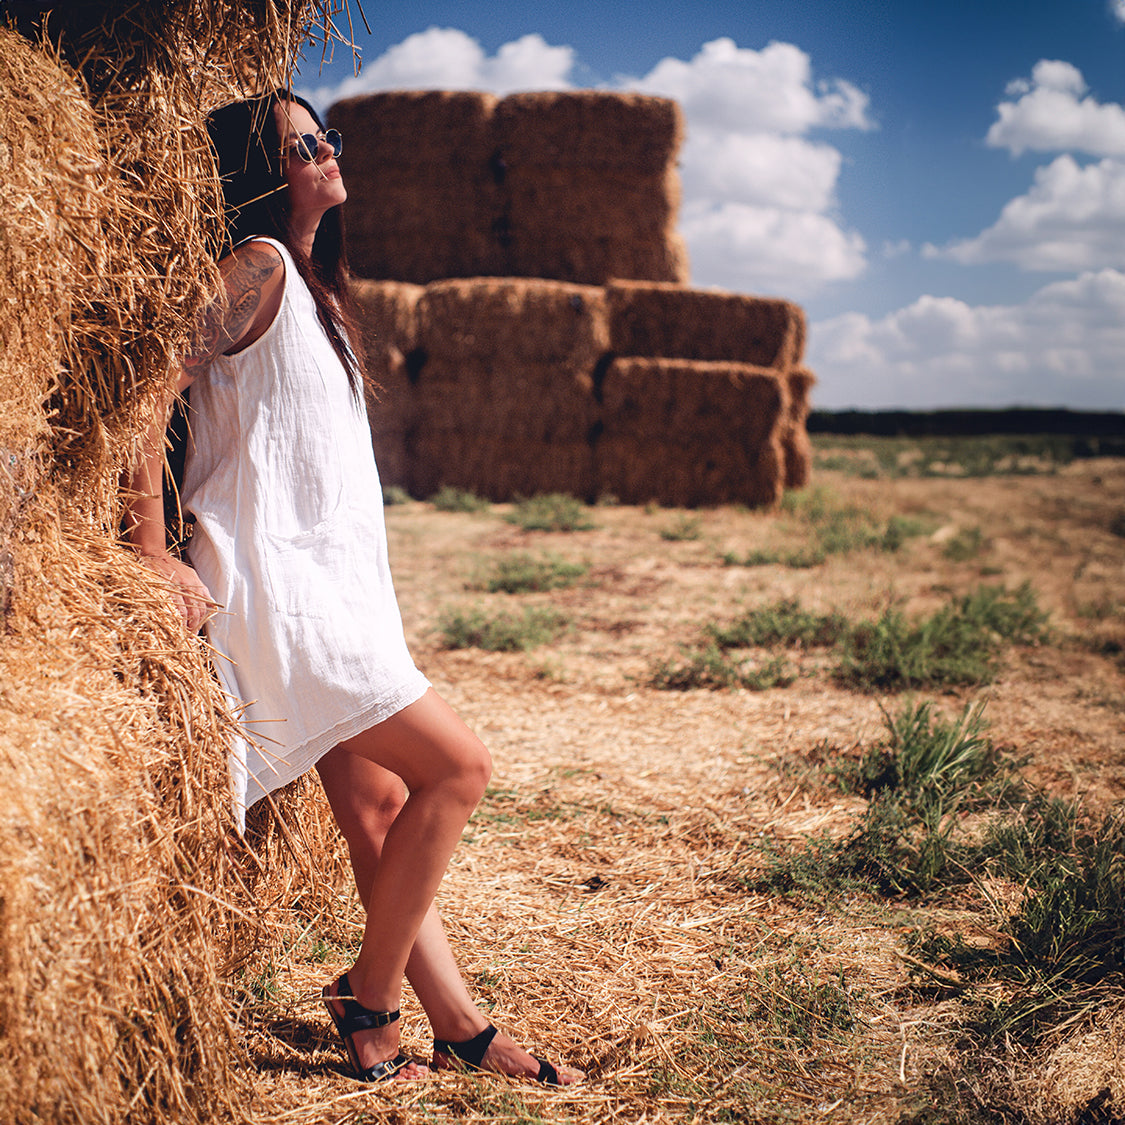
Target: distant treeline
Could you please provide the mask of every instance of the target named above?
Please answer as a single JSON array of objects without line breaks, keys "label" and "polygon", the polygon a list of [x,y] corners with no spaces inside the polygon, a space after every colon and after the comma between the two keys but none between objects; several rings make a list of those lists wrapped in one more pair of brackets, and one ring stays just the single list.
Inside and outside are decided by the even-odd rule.
[{"label": "distant treeline", "polygon": [[1119,455],[1125,454],[1125,413],[1036,408],[1012,408],[1008,409],[954,409],[927,411],[868,411],[852,410],[840,411],[812,410],[807,425],[810,434],[862,435],[890,437],[957,437],[1011,435],[1054,435],[1088,440],[1091,444],[1091,452]]}]

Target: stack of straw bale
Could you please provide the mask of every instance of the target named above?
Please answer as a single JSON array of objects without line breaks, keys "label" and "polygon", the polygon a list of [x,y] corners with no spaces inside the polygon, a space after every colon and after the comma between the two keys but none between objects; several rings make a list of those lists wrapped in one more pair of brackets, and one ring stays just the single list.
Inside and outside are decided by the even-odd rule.
[{"label": "stack of straw bale", "polygon": [[[533,492],[562,491],[590,498],[606,492],[628,502],[770,504],[787,488],[807,484],[812,456],[806,429],[812,374],[802,367],[806,318],[792,302],[686,288],[687,256],[675,226],[680,194],[675,159],[684,132],[679,108],[667,99],[589,91],[489,95],[430,91],[384,93],[342,101],[331,108],[328,120],[349,135],[349,256],[357,274],[386,281],[356,283],[377,374],[387,393],[372,409],[373,434],[384,479],[424,496],[446,483],[502,500]],[[404,310],[417,302],[416,322]]]},{"label": "stack of straw bale", "polygon": [[801,363],[805,331],[804,313],[791,302],[645,282],[612,282],[604,288],[540,280],[480,278],[447,280],[420,287],[406,283],[357,281],[354,290],[363,315],[369,356],[384,390],[371,409],[374,444],[384,480],[423,497],[448,484],[499,500],[557,490],[589,499],[610,494],[625,502],[694,505],[734,502],[769,506],[788,488],[806,485],[812,456],[806,427],[813,376]]},{"label": "stack of straw bale", "polygon": [[567,491],[584,496],[595,490],[594,453],[591,435],[600,416],[592,382],[596,364],[607,348],[609,336],[602,289],[542,280],[508,279],[476,279],[439,282],[427,287],[418,304],[420,346],[424,354],[415,393],[417,415],[425,421],[415,430],[410,490],[425,496],[444,484],[456,485],[497,500],[538,492]]},{"label": "stack of straw bale", "polygon": [[221,197],[203,122],[206,107],[250,89],[282,83],[311,20],[328,21],[329,0],[273,0],[252,6],[225,0],[111,0],[53,7],[43,30],[36,12],[0,27],[0,541],[0,1049],[0,1119],[8,1122],[209,1122],[247,1119],[249,1073],[232,1009],[229,975],[260,940],[250,884],[274,874],[231,830],[225,757],[233,726],[201,640],[186,638],[165,586],[116,541],[121,514],[119,484],[169,387],[198,314],[218,289],[213,257],[221,224]]},{"label": "stack of straw bale", "polygon": [[683,134],[678,106],[668,99],[591,91],[516,94],[500,100],[483,93],[426,91],[381,93],[342,101],[330,108],[329,122],[348,135],[349,202],[346,206],[351,264],[360,276],[418,283],[476,276],[521,276],[600,285],[613,276],[683,282],[688,274],[686,249],[675,228],[680,192],[675,160]]}]

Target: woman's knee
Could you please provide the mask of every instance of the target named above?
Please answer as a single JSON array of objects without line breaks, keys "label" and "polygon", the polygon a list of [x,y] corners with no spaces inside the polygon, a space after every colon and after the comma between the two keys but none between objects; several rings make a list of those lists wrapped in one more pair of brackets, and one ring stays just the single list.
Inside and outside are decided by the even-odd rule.
[{"label": "woman's knee", "polygon": [[435,779],[436,784],[454,792],[459,800],[469,807],[475,807],[484,795],[492,770],[491,755],[485,746],[474,736],[469,735],[448,757],[449,767],[444,777]]}]

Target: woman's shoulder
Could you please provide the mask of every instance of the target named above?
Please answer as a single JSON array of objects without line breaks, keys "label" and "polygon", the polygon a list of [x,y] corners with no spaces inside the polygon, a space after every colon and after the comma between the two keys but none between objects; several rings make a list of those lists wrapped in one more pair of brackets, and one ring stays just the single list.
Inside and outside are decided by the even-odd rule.
[{"label": "woman's shoulder", "polygon": [[225,277],[228,273],[249,268],[274,272],[285,269],[287,253],[282,243],[272,238],[263,236],[249,238],[237,244],[220,260],[219,266]]},{"label": "woman's shoulder", "polygon": [[283,247],[273,240],[255,238],[243,242],[231,250],[219,263],[228,297],[224,328],[231,346],[221,349],[225,354],[234,354],[253,343],[263,335],[276,317],[284,295],[287,266]]}]

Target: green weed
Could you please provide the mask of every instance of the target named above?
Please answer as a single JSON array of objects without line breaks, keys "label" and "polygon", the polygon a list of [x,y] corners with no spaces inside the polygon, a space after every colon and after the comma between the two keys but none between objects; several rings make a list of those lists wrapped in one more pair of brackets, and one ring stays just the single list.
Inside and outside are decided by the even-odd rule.
[{"label": "green weed", "polygon": [[961,529],[943,545],[942,552],[943,557],[954,562],[965,562],[976,558],[982,554],[988,545],[982,529],[978,526]]},{"label": "green weed", "polygon": [[407,491],[403,487],[392,485],[387,486],[383,486],[382,491],[383,504],[387,507],[410,503],[412,499]]},{"label": "green weed", "polygon": [[693,541],[700,538],[702,531],[701,520],[697,517],[685,515],[680,515],[675,521],[660,530],[660,537],[667,541]]},{"label": "green weed", "polygon": [[771,1039],[788,1040],[807,1047],[818,1037],[851,1030],[857,1023],[842,967],[835,977],[824,978],[812,973],[795,958],[792,963],[784,966],[769,966],[753,974],[752,987],[746,997],[747,1014],[750,1019],[766,1028]]},{"label": "green weed", "polygon": [[796,673],[783,658],[777,658],[757,667],[746,660],[738,660],[712,642],[700,650],[684,652],[680,658],[661,661],[651,669],[647,683],[658,690],[685,691],[699,689],[745,688],[751,690],[767,690],[771,688],[788,686],[796,679]]},{"label": "green weed", "polygon": [[1046,637],[1047,615],[1037,607],[1034,593],[1027,583],[1011,593],[1002,587],[982,587],[925,618],[911,622],[896,608],[889,608],[877,619],[854,627],[845,635],[835,677],[842,683],[865,691],[939,688],[990,683],[998,670],[1005,643],[1033,643]]},{"label": "green weed", "polygon": [[569,587],[586,574],[589,568],[584,564],[570,562],[550,553],[538,556],[523,552],[517,552],[495,559],[490,566],[476,575],[469,584],[469,588],[494,592],[516,593],[529,592],[539,592]]},{"label": "green weed", "polygon": [[969,946],[959,937],[928,931],[916,936],[911,945],[923,958],[957,972],[966,983],[988,985],[987,993],[976,998],[973,1028],[988,1037],[1017,1036],[1028,1042],[1080,1013],[1093,1010],[1104,998],[1107,985],[1121,985],[1125,971],[1125,818],[1120,811],[1097,816],[1084,812],[1080,805],[1038,794],[1021,809],[1018,820],[993,827],[980,851],[990,870],[1023,880],[1025,890],[1017,911],[1000,926],[1001,940],[994,949]]},{"label": "green weed", "polygon": [[505,518],[525,531],[560,531],[567,532],[592,529],[595,525],[589,517],[587,506],[573,496],[560,493],[538,495],[518,501]]},{"label": "green weed", "polygon": [[489,502],[473,493],[456,487],[444,485],[431,498],[431,502],[437,510],[445,512],[452,512],[475,513],[488,511],[491,506]]},{"label": "green weed", "polygon": [[934,716],[928,703],[909,702],[895,715],[883,711],[888,739],[869,751],[849,775],[850,787],[868,794],[870,802],[851,833],[839,841],[826,837],[811,839],[802,852],[785,856],[767,844],[763,850],[767,873],[758,882],[775,890],[825,895],[863,888],[893,895],[926,893],[938,885],[965,883],[975,861],[973,847],[955,837],[962,813],[1013,800],[1021,791],[1016,775],[1018,764],[998,752],[986,736],[982,707],[967,707],[955,721],[946,721]]},{"label": "green weed", "polygon": [[797,599],[791,598],[749,611],[730,625],[723,627],[709,626],[707,632],[718,647],[724,649],[730,648],[780,645],[827,646],[835,644],[847,629],[847,620],[837,613],[818,614],[802,609]]},{"label": "green weed", "polygon": [[998,752],[988,737],[983,704],[967,705],[956,720],[947,721],[933,715],[930,702],[908,702],[896,716],[883,710],[889,738],[866,753],[857,768],[857,788],[868,796],[888,790],[903,794],[917,807],[933,792],[951,798],[959,795],[959,807],[980,807],[1011,800],[1021,790],[1015,774],[1020,764]]},{"label": "green weed", "polygon": [[566,617],[550,607],[527,606],[517,612],[502,612],[490,615],[479,607],[468,610],[447,611],[440,619],[439,626],[445,648],[456,649],[473,647],[491,651],[526,651],[557,639],[567,624]]}]

